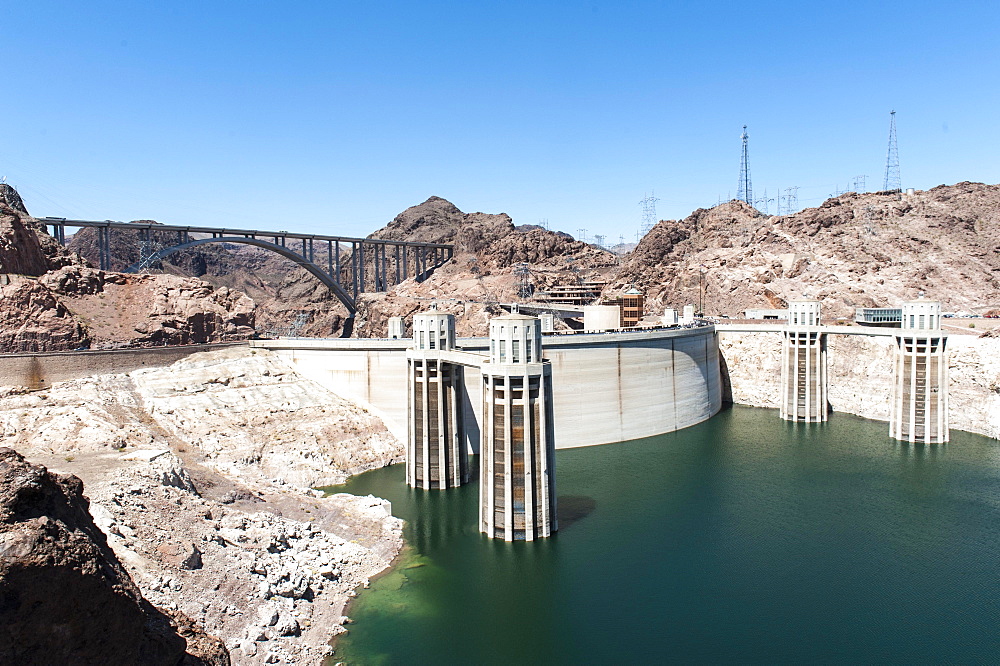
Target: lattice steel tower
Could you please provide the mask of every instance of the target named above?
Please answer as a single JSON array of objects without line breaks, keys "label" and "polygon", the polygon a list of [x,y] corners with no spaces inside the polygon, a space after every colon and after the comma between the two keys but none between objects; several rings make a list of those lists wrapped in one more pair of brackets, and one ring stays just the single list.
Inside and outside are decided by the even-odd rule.
[{"label": "lattice steel tower", "polygon": [[890,114],[890,126],[886,166],[883,191],[901,191],[901,184],[897,143],[895,116],[896,111],[892,110]]},{"label": "lattice steel tower", "polygon": [[655,204],[659,199],[652,193],[644,198],[639,203],[642,208],[642,223],[638,240],[645,236],[657,223],[657,217]]},{"label": "lattice steel tower", "polygon": [[741,137],[742,141],[742,152],[737,199],[742,200],[752,206],[754,204],[752,192],[752,187],[748,155],[748,139],[747,126],[744,125]]}]

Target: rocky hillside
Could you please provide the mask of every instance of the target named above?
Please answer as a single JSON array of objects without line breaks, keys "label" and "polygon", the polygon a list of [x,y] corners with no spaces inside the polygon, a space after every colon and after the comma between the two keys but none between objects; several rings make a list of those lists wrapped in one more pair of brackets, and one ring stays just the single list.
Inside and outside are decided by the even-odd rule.
[{"label": "rocky hillside", "polygon": [[25,209],[19,195],[7,185],[0,185],[0,352],[52,351],[91,347],[140,346],[195,343],[247,338],[254,332],[255,304],[245,294],[189,277],[170,275],[137,275],[94,270],[80,255],[61,246]]},{"label": "rocky hillside", "polygon": [[447,200],[435,196],[418,205],[408,208],[387,225],[369,236],[373,238],[451,244],[455,246],[456,258],[460,261],[474,255],[482,267],[489,269],[502,269],[526,261],[537,268],[559,267],[572,257],[579,268],[597,268],[613,266],[616,261],[612,253],[576,240],[564,233],[548,231],[533,225],[515,226],[507,214],[464,213]]},{"label": "rocky hillside", "polygon": [[88,501],[79,478],[52,474],[45,467],[31,464],[11,448],[0,448],[0,600],[0,662],[11,664],[91,663],[178,666],[182,664],[229,665],[228,653],[220,641],[206,635],[181,613],[160,611],[145,600],[90,515]]},{"label": "rocky hillside", "polygon": [[0,187],[0,274],[15,274],[31,276],[39,276],[50,270],[69,265],[81,265],[85,263],[80,257],[65,249],[53,238],[45,233],[44,227],[38,223],[28,213],[19,194],[9,185],[2,183]]},{"label": "rocky hillside", "polygon": [[531,225],[516,227],[507,214],[464,213],[445,199],[433,197],[403,212],[385,227],[370,235],[374,238],[419,241],[452,244],[455,248],[454,259],[420,284],[410,279],[386,294],[367,294],[359,305],[355,334],[359,337],[380,337],[385,335],[388,317],[405,316],[428,308],[430,300],[437,300],[440,310],[455,313],[458,335],[483,335],[487,332],[492,303],[519,301],[517,267],[525,263],[530,271],[530,282],[534,289],[543,289],[555,284],[569,284],[582,279],[602,278],[616,267],[619,259],[613,253],[576,240],[564,233],[550,231]]},{"label": "rocky hillside", "polygon": [[733,201],[708,209],[699,209],[683,220],[660,221],[625,260],[611,288],[634,284],[646,290],[653,308],[698,303],[701,288],[706,313],[736,314],[750,307],[783,307],[787,300],[806,297],[823,300],[826,315],[852,317],[854,307],[887,305],[914,298],[923,290],[929,298],[942,301],[945,310],[985,311],[1000,305],[1000,186],[965,182],[908,195],[847,193],[793,215],[767,217],[742,202]]}]

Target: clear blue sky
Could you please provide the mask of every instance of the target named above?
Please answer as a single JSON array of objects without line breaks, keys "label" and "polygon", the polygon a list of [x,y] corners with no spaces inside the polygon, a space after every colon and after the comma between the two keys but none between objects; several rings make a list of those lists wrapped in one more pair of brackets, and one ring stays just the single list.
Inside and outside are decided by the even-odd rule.
[{"label": "clear blue sky", "polygon": [[638,201],[655,190],[659,218],[677,218],[736,194],[742,124],[749,125],[751,166],[755,195],[798,184],[801,204],[815,205],[859,174],[868,175],[869,190],[882,187],[890,109],[897,110],[902,185],[922,189],[963,180],[1000,182],[1000,10],[997,3],[859,2],[814,3],[524,2],[63,2],[3,0],[1,175],[18,188],[33,214],[95,219],[155,219],[164,223],[236,225],[365,236],[407,207],[438,194],[466,211],[507,212],[520,224],[547,219],[552,228],[633,239],[642,217]]}]

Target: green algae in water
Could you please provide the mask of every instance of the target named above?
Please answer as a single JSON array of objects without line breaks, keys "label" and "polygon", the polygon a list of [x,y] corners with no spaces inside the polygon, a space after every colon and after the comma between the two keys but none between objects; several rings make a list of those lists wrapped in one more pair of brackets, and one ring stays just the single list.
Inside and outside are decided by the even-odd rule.
[{"label": "green algae in water", "polygon": [[1000,445],[994,440],[955,431],[949,446],[912,446],[888,439],[885,424],[836,413],[828,424],[788,424],[773,411],[736,407],[696,427],[657,438],[556,452],[561,529],[555,538],[532,543],[504,543],[485,538],[477,529],[478,483],[445,492],[408,489],[402,465],[366,473],[337,490],[386,497],[405,524],[406,551],[389,574],[378,579],[352,603],[350,632],[338,640],[335,660],[352,664],[441,664],[721,662],[991,662],[1000,646],[994,624],[1000,610]]}]

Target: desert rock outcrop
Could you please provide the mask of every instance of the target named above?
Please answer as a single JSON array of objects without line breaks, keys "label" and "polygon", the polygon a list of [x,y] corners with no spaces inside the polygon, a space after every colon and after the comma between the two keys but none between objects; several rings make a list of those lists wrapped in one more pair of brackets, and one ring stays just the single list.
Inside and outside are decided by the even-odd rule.
[{"label": "desert rock outcrop", "polygon": [[178,665],[183,663],[229,665],[228,654],[219,641],[206,636],[180,614],[175,615],[203,655],[185,655],[186,642],[168,617],[145,600],[95,524],[88,510],[89,505],[78,477],[54,475],[41,466],[31,464],[11,448],[0,448],[0,600],[0,662],[15,664],[76,663]]},{"label": "desert rock outcrop", "polygon": [[1000,186],[965,182],[910,194],[878,193],[847,193],[792,215],[766,217],[742,201],[731,201],[709,209],[699,209],[683,220],[660,221],[625,260],[612,286],[617,289],[633,283],[646,290],[652,308],[703,302],[707,313],[737,314],[750,307],[781,307],[789,300],[806,297],[822,300],[825,317],[851,317],[855,307],[890,305],[916,298],[919,292],[942,302],[945,310],[986,311],[1000,300]]}]

